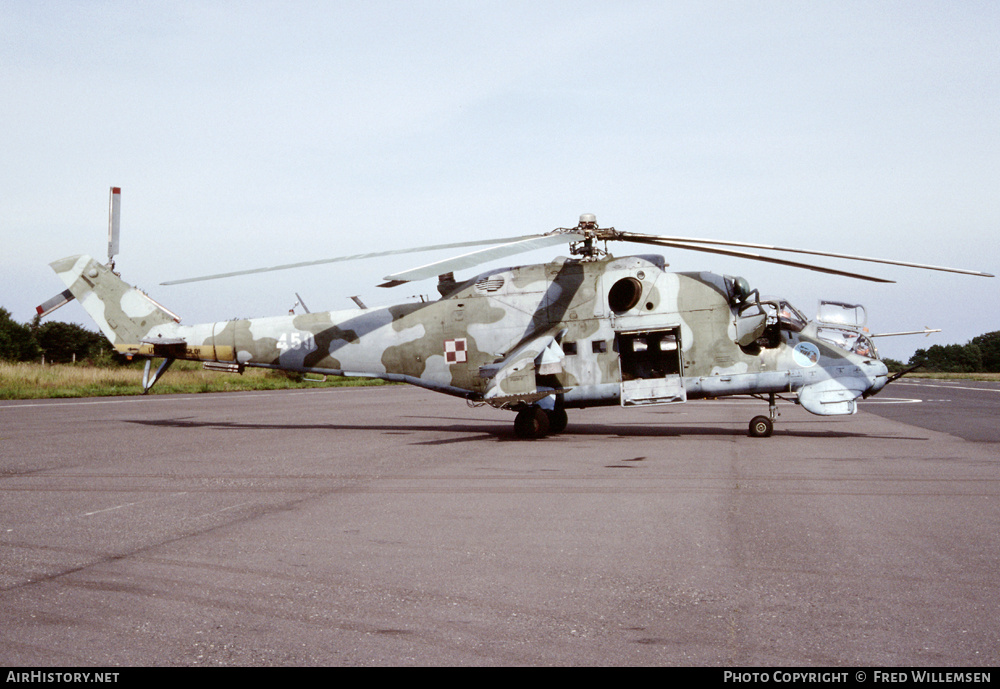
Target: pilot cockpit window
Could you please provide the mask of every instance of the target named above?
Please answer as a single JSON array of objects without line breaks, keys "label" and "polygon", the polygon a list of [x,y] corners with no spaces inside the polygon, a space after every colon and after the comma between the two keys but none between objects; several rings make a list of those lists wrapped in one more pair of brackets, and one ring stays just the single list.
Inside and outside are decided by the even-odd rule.
[{"label": "pilot cockpit window", "polygon": [[848,328],[820,327],[817,331],[817,336],[821,339],[842,349],[862,356],[877,357],[877,351],[871,340],[859,331]]},{"label": "pilot cockpit window", "polygon": [[768,323],[779,322],[782,328],[799,332],[804,328],[808,321],[803,315],[788,302],[784,300],[769,300],[760,302],[768,316]]},{"label": "pilot cockpit window", "polygon": [[808,321],[802,314],[786,301],[780,301],[779,306],[778,317],[783,326],[795,331],[799,331],[804,328]]},{"label": "pilot cockpit window", "polygon": [[876,348],[871,340],[863,335],[861,335],[851,351],[862,356],[878,357],[878,353]]}]

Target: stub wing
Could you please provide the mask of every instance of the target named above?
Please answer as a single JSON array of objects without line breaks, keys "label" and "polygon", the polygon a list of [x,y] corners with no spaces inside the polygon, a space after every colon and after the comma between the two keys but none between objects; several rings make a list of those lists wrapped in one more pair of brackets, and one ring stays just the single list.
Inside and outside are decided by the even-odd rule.
[{"label": "stub wing", "polygon": [[554,328],[521,344],[499,362],[481,367],[479,376],[489,379],[484,397],[487,402],[495,406],[513,405],[519,403],[530,404],[557,391],[551,388],[538,388],[536,375],[547,375],[561,372],[564,354],[557,341],[560,331]]}]

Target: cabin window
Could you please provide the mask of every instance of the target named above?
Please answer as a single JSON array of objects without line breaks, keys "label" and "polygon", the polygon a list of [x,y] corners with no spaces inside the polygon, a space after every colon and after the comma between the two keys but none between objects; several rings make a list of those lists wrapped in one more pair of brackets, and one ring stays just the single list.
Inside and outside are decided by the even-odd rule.
[{"label": "cabin window", "polygon": [[574,340],[574,342],[563,342],[562,345],[563,353],[566,355],[577,355],[577,344]]},{"label": "cabin window", "polygon": [[592,349],[593,353],[601,354],[607,352],[607,342],[602,340],[600,341],[594,340],[596,341],[592,341]]}]

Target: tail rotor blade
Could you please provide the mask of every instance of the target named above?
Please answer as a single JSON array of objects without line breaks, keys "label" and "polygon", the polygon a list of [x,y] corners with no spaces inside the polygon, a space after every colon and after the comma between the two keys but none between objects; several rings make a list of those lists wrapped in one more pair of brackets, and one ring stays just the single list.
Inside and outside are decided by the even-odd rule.
[{"label": "tail rotor blade", "polygon": [[113,257],[119,252],[120,213],[121,193],[120,187],[111,187],[110,193],[109,210],[108,256],[109,262],[113,261]]}]

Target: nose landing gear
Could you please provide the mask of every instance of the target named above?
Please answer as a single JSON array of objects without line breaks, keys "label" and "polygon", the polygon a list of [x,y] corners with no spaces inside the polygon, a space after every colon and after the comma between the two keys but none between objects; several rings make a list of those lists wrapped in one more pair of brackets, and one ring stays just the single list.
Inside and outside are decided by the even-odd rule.
[{"label": "nose landing gear", "polygon": [[749,425],[749,437],[769,437],[773,434],[774,422],[777,416],[776,399],[775,393],[769,393],[768,399],[769,403],[769,416],[757,416],[752,419]]}]

